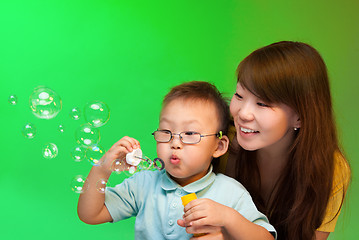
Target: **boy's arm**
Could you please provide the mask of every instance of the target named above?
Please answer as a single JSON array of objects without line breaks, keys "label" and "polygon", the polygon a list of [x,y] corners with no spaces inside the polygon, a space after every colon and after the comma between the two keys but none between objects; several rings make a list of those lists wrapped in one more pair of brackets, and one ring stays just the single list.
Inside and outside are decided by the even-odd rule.
[{"label": "boy's arm", "polygon": [[84,189],[86,189],[86,191],[80,195],[78,203],[78,215],[80,220],[88,224],[98,224],[112,221],[112,218],[105,205],[105,194],[98,191],[96,187],[97,181],[101,179],[105,179],[107,181],[111,173],[107,171],[100,166],[93,166],[89,174],[85,183]]},{"label": "boy's arm", "polygon": [[110,176],[112,172],[111,168],[115,160],[120,159],[124,159],[125,155],[129,152],[136,148],[139,148],[140,146],[139,142],[135,139],[128,137],[123,137],[111,147],[101,159],[100,161],[101,165],[92,167],[90,172],[85,183],[84,189],[87,189],[80,195],[78,203],[78,215],[80,220],[88,224],[97,224],[114,221],[113,220],[105,204],[105,194],[98,191],[96,186],[98,181],[102,179],[107,181]]}]

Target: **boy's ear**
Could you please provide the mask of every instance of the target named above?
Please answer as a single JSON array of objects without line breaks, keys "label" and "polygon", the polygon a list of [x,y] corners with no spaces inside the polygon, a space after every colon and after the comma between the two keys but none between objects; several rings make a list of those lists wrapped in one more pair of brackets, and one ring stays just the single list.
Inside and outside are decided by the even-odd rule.
[{"label": "boy's ear", "polygon": [[223,135],[221,139],[219,139],[218,145],[216,150],[215,151],[212,156],[215,158],[217,158],[223,155],[227,152],[229,144],[229,138],[225,135]]}]

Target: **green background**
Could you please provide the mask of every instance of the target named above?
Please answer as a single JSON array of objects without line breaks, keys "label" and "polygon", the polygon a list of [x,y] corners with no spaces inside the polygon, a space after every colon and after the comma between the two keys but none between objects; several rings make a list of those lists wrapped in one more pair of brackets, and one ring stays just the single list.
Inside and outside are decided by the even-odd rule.
[{"label": "green background", "polygon": [[[357,105],[359,49],[359,2],[355,0],[330,1],[310,0],[294,1],[290,0],[180,1],[48,0],[2,0],[0,4],[0,107],[1,111],[0,222],[0,239],[133,239],[134,218],[118,223],[93,226],[84,224],[78,219],[76,211],[78,195],[70,190],[70,181],[77,174],[86,175],[92,166],[86,161],[78,163],[71,160],[70,151],[75,145],[74,130],[85,121],[83,117],[76,122],[68,116],[73,107],[83,108],[86,102],[97,100],[107,103],[112,111],[109,122],[101,128],[101,145],[107,149],[123,136],[128,135],[139,139],[146,157],[155,157],[155,143],[150,134],[156,128],[161,100],[170,87],[188,80],[205,80],[215,83],[229,98],[235,90],[235,69],[239,62],[253,50],[276,41],[285,40],[305,41],[320,51],[328,66],[340,137],[353,171],[353,178],[348,200],[337,225],[336,231],[329,239],[356,239],[359,192],[357,177],[359,151],[357,146],[359,133],[358,121],[359,113]],[[40,85],[46,85],[56,91],[62,97],[63,109],[56,118],[49,120],[37,119],[29,109],[29,97],[33,89]],[[59,156],[50,160],[42,158],[41,149],[46,142],[54,142],[59,147]],[[37,126],[37,135],[33,140],[22,137],[21,129],[29,121]],[[18,105],[10,105],[6,100],[12,93],[18,96]],[[122,182],[122,177],[118,175],[110,177],[110,185]],[[61,134],[57,128],[59,124],[64,124],[65,132]]]}]

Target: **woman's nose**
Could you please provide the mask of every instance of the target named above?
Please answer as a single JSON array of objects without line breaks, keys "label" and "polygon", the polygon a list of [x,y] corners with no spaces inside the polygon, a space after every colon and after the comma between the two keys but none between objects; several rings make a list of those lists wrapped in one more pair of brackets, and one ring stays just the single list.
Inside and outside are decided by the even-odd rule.
[{"label": "woman's nose", "polygon": [[239,107],[238,112],[238,117],[243,121],[250,121],[254,119],[254,113],[252,107],[251,108],[250,104],[243,104]]}]

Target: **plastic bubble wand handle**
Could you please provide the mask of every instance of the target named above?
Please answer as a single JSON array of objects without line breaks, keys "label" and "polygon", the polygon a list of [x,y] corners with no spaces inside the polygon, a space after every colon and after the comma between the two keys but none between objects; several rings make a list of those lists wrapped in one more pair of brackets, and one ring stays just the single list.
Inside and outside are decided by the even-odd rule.
[{"label": "plastic bubble wand handle", "polygon": [[129,165],[136,166],[142,161],[148,162],[149,166],[154,166],[156,169],[161,170],[164,168],[164,164],[163,160],[159,158],[155,158],[153,161],[149,158],[145,156],[143,158],[142,151],[142,150],[138,148],[139,149],[134,149],[133,151],[126,154],[126,161]]}]

